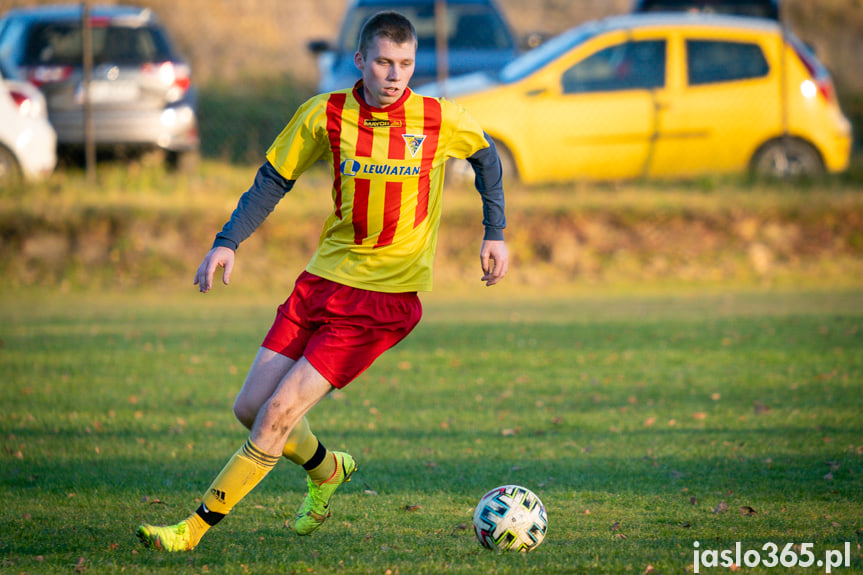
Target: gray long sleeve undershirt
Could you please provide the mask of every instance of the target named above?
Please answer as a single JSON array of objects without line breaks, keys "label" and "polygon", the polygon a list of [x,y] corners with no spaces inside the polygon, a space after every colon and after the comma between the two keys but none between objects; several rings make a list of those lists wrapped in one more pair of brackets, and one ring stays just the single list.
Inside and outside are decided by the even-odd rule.
[{"label": "gray long sleeve undershirt", "polygon": [[[252,186],[241,197],[229,220],[215,238],[213,247],[221,246],[236,250],[241,242],[248,238],[269,215],[282,198],[292,189],[295,181],[284,178],[268,161],[259,168]],[[485,228],[484,240],[503,240],[503,230],[506,225],[501,163],[493,141],[486,135],[489,146],[467,159],[475,171],[475,185],[482,198],[483,208],[483,224]]]},{"label": "gray long sleeve undershirt", "polygon": [[240,198],[237,206],[229,220],[216,236],[213,247],[224,246],[236,251],[240,243],[249,237],[260,225],[273,210],[278,203],[292,188],[295,181],[286,179],[267,161],[259,168],[252,186]]}]

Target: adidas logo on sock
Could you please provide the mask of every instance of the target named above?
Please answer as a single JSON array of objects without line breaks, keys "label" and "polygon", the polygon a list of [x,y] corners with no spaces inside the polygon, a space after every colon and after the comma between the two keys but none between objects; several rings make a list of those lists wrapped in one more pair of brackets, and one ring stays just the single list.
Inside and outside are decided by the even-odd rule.
[{"label": "adidas logo on sock", "polygon": [[217,500],[224,504],[225,502],[225,492],[220,490],[215,489],[211,489],[210,492],[215,496]]}]

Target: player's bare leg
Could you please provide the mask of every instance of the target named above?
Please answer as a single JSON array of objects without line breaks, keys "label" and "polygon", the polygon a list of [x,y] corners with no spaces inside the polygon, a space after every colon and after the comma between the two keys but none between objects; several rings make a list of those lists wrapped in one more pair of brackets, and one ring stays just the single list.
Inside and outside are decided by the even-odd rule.
[{"label": "player's bare leg", "polygon": [[236,398],[233,408],[235,416],[247,429],[251,429],[260,410],[297,361],[269,349],[261,347],[258,352],[241,389]]},{"label": "player's bare leg", "polygon": [[283,452],[291,432],[315,404],[332,390],[332,385],[304,358],[294,364],[261,408],[254,422],[249,439],[241,449],[237,451],[204,495],[200,508],[186,520],[171,526],[141,525],[136,534],[146,546],[168,551],[187,551],[194,548],[209,528],[217,523],[268,474]]}]

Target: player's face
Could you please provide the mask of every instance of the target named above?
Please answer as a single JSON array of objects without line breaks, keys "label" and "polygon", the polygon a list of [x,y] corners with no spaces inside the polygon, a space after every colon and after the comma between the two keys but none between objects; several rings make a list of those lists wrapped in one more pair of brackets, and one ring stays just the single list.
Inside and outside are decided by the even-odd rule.
[{"label": "player's face", "polygon": [[359,51],[355,55],[355,63],[361,72],[364,86],[364,96],[368,105],[381,108],[396,102],[404,93],[415,67],[416,47],[414,40],[399,45],[387,38],[378,36],[369,48],[365,58]]}]

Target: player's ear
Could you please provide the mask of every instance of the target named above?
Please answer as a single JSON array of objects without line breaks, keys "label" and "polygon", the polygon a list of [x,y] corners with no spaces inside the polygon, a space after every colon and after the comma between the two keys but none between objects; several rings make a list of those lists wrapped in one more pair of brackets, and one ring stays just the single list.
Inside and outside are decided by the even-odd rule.
[{"label": "player's ear", "polygon": [[354,55],[354,61],[355,65],[361,72],[364,71],[364,59],[362,53],[358,50]]}]

